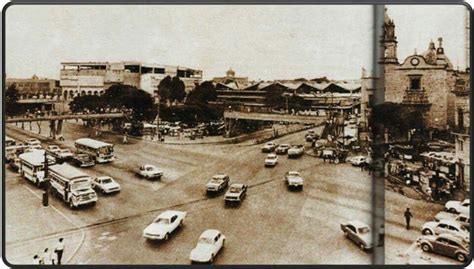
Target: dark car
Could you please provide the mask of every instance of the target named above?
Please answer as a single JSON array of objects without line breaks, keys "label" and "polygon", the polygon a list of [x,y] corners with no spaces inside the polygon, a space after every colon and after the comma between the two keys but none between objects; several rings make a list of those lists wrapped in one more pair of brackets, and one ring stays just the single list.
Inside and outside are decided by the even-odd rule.
[{"label": "dark car", "polygon": [[225,189],[228,185],[230,180],[228,175],[222,174],[216,174],[218,175],[214,175],[210,181],[206,184],[206,189],[207,193],[216,193],[221,191]]},{"label": "dark car", "polygon": [[74,156],[71,161],[73,165],[83,168],[87,167],[91,167],[95,165],[95,161],[87,154],[78,154]]}]

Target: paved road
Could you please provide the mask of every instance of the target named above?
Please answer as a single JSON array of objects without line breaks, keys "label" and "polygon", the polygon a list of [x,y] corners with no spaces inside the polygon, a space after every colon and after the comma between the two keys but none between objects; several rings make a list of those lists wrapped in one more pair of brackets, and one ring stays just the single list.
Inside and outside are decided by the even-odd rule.
[{"label": "paved road", "polygon": [[[104,264],[188,264],[190,252],[202,231],[209,228],[220,229],[227,237],[225,249],[216,259],[216,264],[348,264],[369,264],[372,254],[364,252],[345,238],[340,230],[339,223],[351,219],[357,219],[370,224],[371,200],[371,178],[364,172],[347,164],[328,164],[307,155],[294,161],[282,156],[276,168],[263,168],[263,161],[266,155],[260,152],[260,146],[218,145],[165,145],[152,142],[131,139],[128,145],[119,144],[121,137],[104,134],[101,140],[114,143],[117,160],[111,164],[99,165],[84,171],[92,176],[111,175],[122,185],[122,191],[116,195],[101,195],[96,206],[72,210],[56,198],[51,198],[51,206],[45,210],[40,204],[40,191],[14,173],[7,171],[6,192],[6,223],[7,259],[14,263],[29,263],[32,255],[47,246],[52,246],[59,236],[65,236],[67,243],[65,258],[71,263]],[[393,263],[404,263],[403,257],[399,257],[418,236],[418,231],[404,232],[402,213],[406,204],[412,208],[415,215],[414,226],[418,227],[426,220],[432,218],[437,208],[426,205],[423,201],[411,200],[399,194],[387,193],[386,260]],[[221,195],[216,197],[205,196],[204,185],[211,176],[219,172],[230,174],[231,182],[245,183],[250,186],[248,196],[241,206],[234,208],[225,207]],[[161,212],[167,208],[188,211],[184,226],[170,237],[170,241],[154,243],[147,241],[141,236],[144,228]],[[138,166],[145,163],[155,164],[164,170],[165,175],[161,181],[149,181],[137,178],[132,171]],[[283,174],[289,170],[299,170],[305,179],[305,189],[300,192],[288,191],[283,182]],[[82,126],[66,123],[64,130],[65,141],[60,146],[73,148],[74,139],[87,136],[92,131]],[[297,133],[277,139],[277,143],[303,143],[303,133]],[[32,135],[14,128],[7,128],[7,135],[22,140]]]}]

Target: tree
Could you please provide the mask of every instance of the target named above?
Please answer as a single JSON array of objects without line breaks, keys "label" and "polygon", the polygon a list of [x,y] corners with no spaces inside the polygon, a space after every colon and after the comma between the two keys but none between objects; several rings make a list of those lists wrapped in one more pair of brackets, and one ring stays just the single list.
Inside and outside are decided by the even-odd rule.
[{"label": "tree", "polygon": [[102,96],[92,95],[85,95],[83,96],[78,96],[76,97],[70,102],[69,107],[72,112],[78,112],[82,111],[86,109],[93,112],[99,112],[100,108],[105,108],[106,103],[104,98]]},{"label": "tree", "polygon": [[164,102],[168,101],[170,97],[172,85],[172,80],[170,76],[166,76],[163,80],[161,80],[158,86],[158,93],[160,97],[160,100]]},{"label": "tree", "polygon": [[198,85],[190,92],[189,93],[187,98],[186,103],[191,104],[206,104],[210,101],[213,101],[217,99],[217,94],[216,89],[212,81],[205,81]]},{"label": "tree", "polygon": [[185,85],[183,81],[181,81],[179,77],[175,76],[176,77],[173,77],[170,84],[171,84],[169,98],[172,101],[177,101],[182,102],[186,95],[185,89]]},{"label": "tree", "polygon": [[20,107],[18,106],[19,94],[18,90],[16,88],[16,84],[13,84],[9,86],[5,92],[5,109],[6,115],[11,116],[18,115],[21,111]]}]

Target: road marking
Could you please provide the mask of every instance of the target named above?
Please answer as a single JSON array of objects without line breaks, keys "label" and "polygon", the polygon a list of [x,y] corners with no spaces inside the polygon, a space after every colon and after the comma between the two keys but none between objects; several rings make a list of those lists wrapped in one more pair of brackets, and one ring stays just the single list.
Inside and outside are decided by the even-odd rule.
[{"label": "road marking", "polygon": [[[85,233],[84,228],[81,227],[75,223],[68,217],[65,215],[53,205],[50,205],[56,212],[70,223],[77,229],[81,232],[81,240],[79,244],[76,247],[68,259],[65,263],[66,264],[70,262],[75,255],[76,255],[80,248],[83,244],[85,240]],[[30,188],[28,186],[22,185],[25,188],[29,191],[40,200],[42,200],[42,197],[40,196]]]}]

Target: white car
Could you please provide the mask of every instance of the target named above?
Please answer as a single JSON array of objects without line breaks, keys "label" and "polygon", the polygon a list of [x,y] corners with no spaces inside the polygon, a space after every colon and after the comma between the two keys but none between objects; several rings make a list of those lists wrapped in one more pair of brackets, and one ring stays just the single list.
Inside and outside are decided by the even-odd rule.
[{"label": "white car", "polygon": [[288,150],[288,158],[298,158],[302,156],[303,156],[304,152],[304,146],[300,144],[301,145],[294,145],[289,149]]},{"label": "white car", "polygon": [[230,180],[229,176],[224,174],[216,174],[218,175],[214,175],[210,181],[206,184],[206,192],[208,193],[212,193],[212,192],[216,193],[221,191],[228,187],[228,183],[229,185]]},{"label": "white car", "polygon": [[432,221],[426,223],[422,225],[421,230],[423,235],[437,235],[447,233],[451,234],[469,242],[469,231],[465,228],[458,222],[453,220],[443,219],[438,222]]},{"label": "white car", "polygon": [[445,205],[445,206],[448,211],[448,212],[455,213],[463,213],[467,215],[471,214],[470,213],[470,199],[466,199],[463,201],[448,201]]},{"label": "white car", "polygon": [[162,213],[149,225],[145,228],[143,232],[143,236],[147,239],[154,240],[168,240],[170,234],[174,231],[179,227],[183,225],[184,218],[185,218],[187,213],[182,211],[175,211],[169,210]]},{"label": "white car", "polygon": [[74,156],[74,154],[70,151],[72,150],[66,149],[60,149],[51,154],[57,159],[62,160],[69,160],[73,158]]},{"label": "white car", "polygon": [[278,164],[278,159],[277,155],[272,153],[273,154],[268,154],[265,160],[265,165],[266,167],[270,166],[272,167],[276,166],[277,162]]},{"label": "white car", "polygon": [[47,149],[45,149],[49,152],[52,152],[50,153],[56,152],[60,150],[60,147],[57,145],[48,145]]},{"label": "white car", "polygon": [[435,216],[435,220],[438,221],[442,220],[443,219],[450,219],[458,222],[463,226],[468,229],[470,228],[470,219],[469,215],[461,214],[456,214],[443,211],[441,211]]},{"label": "white car", "polygon": [[33,138],[30,138],[25,140],[25,144],[28,146],[39,145],[41,146],[41,142],[37,139]]},{"label": "white car", "polygon": [[295,171],[290,171],[285,174],[285,180],[289,188],[292,187],[299,188],[303,189],[303,185],[304,181],[299,172]]},{"label": "white car", "polygon": [[278,145],[276,143],[272,142],[267,142],[261,149],[262,152],[273,152]]},{"label": "white car", "polygon": [[99,176],[94,179],[92,183],[93,188],[104,193],[108,193],[119,192],[121,189],[120,185],[112,178],[108,176]]},{"label": "white car", "polygon": [[341,229],[344,233],[347,238],[351,240],[358,245],[361,249],[366,250],[373,248],[372,236],[371,231],[369,225],[357,220],[353,220],[345,223],[340,224]]},{"label": "white car", "polygon": [[190,258],[191,262],[197,262],[202,263],[207,262],[212,263],[219,252],[224,246],[225,241],[225,237],[220,231],[213,229],[208,229],[202,233],[198,240],[196,247],[192,250],[190,254]]},{"label": "white car", "polygon": [[360,166],[364,164],[365,163],[367,163],[368,159],[366,156],[355,156],[351,158],[350,161],[353,166]]},{"label": "white car", "polygon": [[148,179],[157,178],[161,178],[163,174],[164,173],[153,165],[149,165],[147,164],[140,166],[140,167],[137,173],[141,176]]}]

